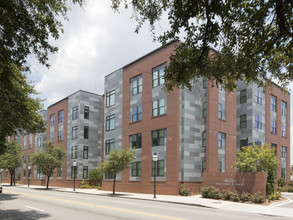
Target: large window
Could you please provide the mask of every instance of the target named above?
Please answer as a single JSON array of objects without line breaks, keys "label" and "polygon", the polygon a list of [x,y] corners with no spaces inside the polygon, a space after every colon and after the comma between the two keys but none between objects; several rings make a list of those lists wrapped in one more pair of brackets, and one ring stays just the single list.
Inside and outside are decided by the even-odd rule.
[{"label": "large window", "polygon": [[75,176],[76,179],[78,175],[78,170],[76,166],[74,167],[75,166],[71,166],[71,177],[73,180]]},{"label": "large window", "polygon": [[262,92],[258,90],[255,90],[255,103],[257,103],[261,105],[262,103]]},{"label": "large window", "polygon": [[31,150],[32,146],[32,134],[29,134],[29,147]]},{"label": "large window", "polygon": [[88,146],[84,146],[83,149],[83,159],[88,159]]},{"label": "large window", "polygon": [[282,116],[286,116],[287,103],[283,101],[281,103],[281,112]]},{"label": "large window", "polygon": [[202,147],[205,148],[206,146],[206,131],[203,131],[202,134]]},{"label": "large window", "polygon": [[88,179],[88,166],[83,166],[83,179]]},{"label": "large window", "polygon": [[164,81],[165,83],[163,76],[164,78],[165,65],[163,66],[158,67],[160,68],[155,68],[153,71],[153,88],[164,84]]},{"label": "large window", "polygon": [[157,116],[166,114],[166,106],[165,99],[164,98],[154,101],[153,102],[152,111],[153,117],[156,117]]},{"label": "large window", "polygon": [[131,168],[131,176],[134,177],[141,177],[141,162],[133,162]]},{"label": "large window", "polygon": [[23,144],[24,142],[23,146],[23,149],[26,150],[27,142],[27,135],[25,133],[23,137],[24,141]]},{"label": "large window", "polygon": [[244,89],[240,91],[240,104],[248,102],[247,101],[247,91],[248,90]]},{"label": "large window", "polygon": [[58,114],[58,123],[63,123],[64,113],[63,109],[62,111],[59,111]]},{"label": "large window", "polygon": [[271,120],[271,126],[270,130],[272,134],[276,134],[276,121]]},{"label": "large window", "polygon": [[271,95],[271,111],[277,112],[276,111],[277,100],[276,96]]},{"label": "large window", "polygon": [[207,112],[207,107],[206,102],[203,102],[203,111],[202,109],[203,118],[206,118]]},{"label": "large window", "polygon": [[58,131],[58,141],[62,141],[63,139],[63,131],[61,130],[62,131]]},{"label": "large window", "polygon": [[129,136],[129,140],[130,146],[131,148],[138,149],[142,147],[142,137],[141,133],[137,134],[136,134]]},{"label": "large window", "polygon": [[50,132],[50,142],[53,143],[54,143],[54,132]]},{"label": "large window", "polygon": [[222,103],[219,103],[218,108],[218,117],[219,119],[223,119],[223,112]]},{"label": "large window", "polygon": [[55,124],[55,115],[53,114],[51,115],[50,116],[50,126],[54,126]]},{"label": "large window", "polygon": [[164,160],[158,160],[156,166],[156,170],[155,167],[155,163],[156,162],[152,161],[152,175],[153,177],[156,173],[156,176],[164,176],[164,168],[165,164]]},{"label": "large window", "polygon": [[72,120],[78,119],[79,115],[78,106],[77,106],[73,108],[72,111]]},{"label": "large window", "polygon": [[142,92],[142,75],[140,75],[131,79],[131,91],[132,95],[134,95],[138,94]]},{"label": "large window", "polygon": [[226,139],[225,141],[226,137],[226,134],[221,132],[219,132],[218,135],[218,147],[220,148],[224,148],[225,146],[225,145]]},{"label": "large window", "polygon": [[220,161],[218,161],[218,172],[222,173],[223,171],[222,162]]},{"label": "large window", "polygon": [[155,146],[161,146],[165,145],[165,139],[166,133],[166,129],[162,129],[158,130],[152,131],[152,144],[153,148]]},{"label": "large window", "polygon": [[84,139],[89,139],[89,127],[88,126],[84,126]]},{"label": "large window", "polygon": [[139,106],[133,107],[132,109],[131,122],[141,121],[142,119],[142,107],[141,105]]},{"label": "large window", "polygon": [[89,119],[89,107],[88,106],[84,106],[84,119]]},{"label": "large window", "polygon": [[77,146],[73,146],[71,149],[71,159],[78,159],[78,147]]},{"label": "large window", "polygon": [[255,128],[262,129],[262,117],[258,115],[255,115]]},{"label": "large window", "polygon": [[287,158],[287,147],[282,146],[282,150],[281,155],[282,158]]},{"label": "large window", "polygon": [[73,128],[72,126],[72,139],[77,139],[78,137],[78,126],[74,126]]},{"label": "large window", "polygon": [[109,131],[114,129],[115,125],[115,115],[113,114],[114,115],[107,116],[106,119],[106,131]]},{"label": "large window", "polygon": [[286,179],[286,169],[287,168],[283,167],[281,169],[281,177],[285,179]]},{"label": "large window", "polygon": [[105,146],[106,144],[105,149],[105,155],[108,155],[112,149],[113,150],[115,147],[115,139],[109,139],[105,141]]},{"label": "large window", "polygon": [[246,128],[247,125],[246,120],[247,122],[246,118],[246,114],[242,115],[240,115],[240,128]]},{"label": "large window", "polygon": [[106,107],[109,107],[114,105],[115,103],[115,90],[111,91],[106,93]]},{"label": "large window", "polygon": [[106,172],[105,175],[105,179],[113,179],[113,174],[109,172]]},{"label": "large window", "polygon": [[282,124],[281,127],[281,135],[282,137],[286,137],[286,124]]},{"label": "large window", "polygon": [[57,177],[62,177],[62,166],[60,167],[58,167],[57,173]]}]

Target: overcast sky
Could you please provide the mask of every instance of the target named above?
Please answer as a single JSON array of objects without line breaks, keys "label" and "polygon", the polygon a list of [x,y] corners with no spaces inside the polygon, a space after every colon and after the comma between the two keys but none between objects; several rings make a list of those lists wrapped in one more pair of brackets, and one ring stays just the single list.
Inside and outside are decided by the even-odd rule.
[{"label": "overcast sky", "polygon": [[[132,9],[126,10],[120,8],[120,13],[115,13],[111,8],[111,1],[107,0],[86,0],[86,4],[81,8],[78,6],[73,6],[71,11],[68,14],[69,22],[63,20],[64,32],[57,41],[52,42],[59,48],[58,53],[49,56],[49,62],[51,66],[49,69],[41,65],[34,59],[29,60],[32,72],[29,77],[33,80],[40,97],[46,100],[44,104],[45,109],[50,105],[58,101],[79,90],[84,90],[102,95],[104,92],[104,76],[109,74],[138,58],[155,49],[161,46],[158,42],[153,42],[153,38],[146,24],[138,34],[134,33],[136,26],[136,22],[130,18],[132,14]],[[157,33],[161,33],[167,25],[167,21],[162,21],[157,24]],[[293,140],[293,129],[292,124],[293,114],[293,101],[291,96],[291,140]],[[292,159],[293,151],[291,143],[291,163],[293,163]],[[293,89],[292,82],[289,89]]]}]

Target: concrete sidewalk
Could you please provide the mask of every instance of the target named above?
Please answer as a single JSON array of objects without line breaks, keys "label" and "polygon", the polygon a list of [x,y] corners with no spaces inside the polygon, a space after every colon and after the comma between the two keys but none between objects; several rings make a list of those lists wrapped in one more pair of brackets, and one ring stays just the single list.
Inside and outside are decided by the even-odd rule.
[{"label": "concrete sidewalk", "polygon": [[[279,207],[283,204],[289,203],[293,203],[293,200],[288,199],[280,202],[275,202],[268,206],[255,204],[246,204],[237,202],[233,202],[221,200],[206,199],[201,197],[201,195],[189,196],[177,196],[161,195],[157,195],[157,198],[153,198],[153,194],[145,194],[122,192],[116,192],[116,196],[120,198],[125,198],[145,200],[160,202],[172,203],[179,204],[195,206],[214,208],[229,211],[235,211],[253,213],[272,216],[278,216],[289,217],[293,218],[293,210],[290,208]],[[49,190],[55,191],[75,193],[79,193],[96,195],[103,196],[112,196],[112,191],[105,191],[94,189],[76,189],[74,192],[72,188],[50,187],[49,186]],[[40,186],[30,185],[30,188],[44,188],[44,186]],[[27,185],[16,185],[15,187],[27,188]],[[282,195],[286,197],[287,192]],[[5,187],[4,192],[5,194]]]}]

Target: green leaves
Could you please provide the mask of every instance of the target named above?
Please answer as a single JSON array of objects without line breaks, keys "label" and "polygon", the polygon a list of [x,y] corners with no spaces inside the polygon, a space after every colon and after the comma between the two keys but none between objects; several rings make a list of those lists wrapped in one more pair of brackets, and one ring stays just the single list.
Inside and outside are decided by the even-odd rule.
[{"label": "green leaves", "polygon": [[6,142],[5,145],[5,149],[4,153],[0,155],[0,167],[5,168],[11,169],[15,169],[17,167],[21,166],[22,160],[23,155],[22,148],[21,144],[15,141],[13,141],[10,143]]}]

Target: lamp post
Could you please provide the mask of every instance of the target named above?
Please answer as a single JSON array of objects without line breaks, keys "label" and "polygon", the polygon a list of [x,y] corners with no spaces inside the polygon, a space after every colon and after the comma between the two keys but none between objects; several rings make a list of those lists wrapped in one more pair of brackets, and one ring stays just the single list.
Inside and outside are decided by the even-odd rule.
[{"label": "lamp post", "polygon": [[2,174],[3,170],[2,167],[0,171],[1,175],[1,186],[2,184]]},{"label": "lamp post", "polygon": [[154,197],[152,198],[156,198],[156,182],[157,168],[157,164],[158,156],[156,152],[155,152],[152,159],[153,159],[154,163]]},{"label": "lamp post", "polygon": [[76,166],[77,164],[75,160],[73,161],[74,173],[74,186],[73,191],[75,191],[75,185],[76,171]]},{"label": "lamp post", "polygon": [[28,165],[28,186],[29,188],[29,183],[30,173],[30,169],[31,169],[30,165]]}]

